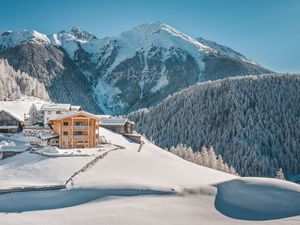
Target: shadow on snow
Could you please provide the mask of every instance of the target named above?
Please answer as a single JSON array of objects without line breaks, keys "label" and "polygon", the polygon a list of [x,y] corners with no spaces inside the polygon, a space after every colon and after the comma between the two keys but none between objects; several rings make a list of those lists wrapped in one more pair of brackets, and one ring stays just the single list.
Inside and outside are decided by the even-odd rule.
[{"label": "shadow on snow", "polygon": [[29,211],[45,210],[62,208],[75,206],[78,205],[97,200],[104,200],[105,198],[122,197],[138,196],[155,195],[168,195],[172,192],[157,191],[153,190],[125,189],[69,189],[67,190],[39,191],[29,192],[22,192],[6,194],[0,195],[0,212],[5,213],[17,213]]},{"label": "shadow on snow", "polygon": [[218,185],[217,195],[215,201],[215,206],[218,211],[227,216],[238,219],[247,220],[269,220],[278,219],[300,215],[300,186],[295,188],[291,189],[284,185],[274,185],[267,183],[247,182],[247,180],[233,180]]}]

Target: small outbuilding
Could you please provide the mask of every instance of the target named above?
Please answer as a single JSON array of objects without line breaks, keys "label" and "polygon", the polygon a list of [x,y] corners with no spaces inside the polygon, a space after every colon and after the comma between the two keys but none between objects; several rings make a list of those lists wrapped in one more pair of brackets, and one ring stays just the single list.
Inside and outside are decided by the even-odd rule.
[{"label": "small outbuilding", "polygon": [[102,118],[100,122],[100,126],[111,130],[117,133],[122,133],[132,134],[133,132],[134,124],[135,123],[125,118]]},{"label": "small outbuilding", "polygon": [[16,133],[22,130],[23,122],[16,116],[15,116],[9,112],[4,110],[0,110],[0,132],[5,133]]}]

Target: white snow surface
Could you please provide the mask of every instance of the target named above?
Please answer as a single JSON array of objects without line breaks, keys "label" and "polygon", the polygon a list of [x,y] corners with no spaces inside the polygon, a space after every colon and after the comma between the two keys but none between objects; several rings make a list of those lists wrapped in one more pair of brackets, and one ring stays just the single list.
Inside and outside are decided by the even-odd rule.
[{"label": "white snow surface", "polygon": [[48,103],[45,101],[37,98],[31,97],[27,97],[25,96],[21,98],[21,99],[13,101],[0,101],[0,110],[4,110],[7,111],[13,115],[17,118],[22,121],[24,120],[24,114],[28,114],[29,112],[30,107],[34,104],[36,105],[38,109],[41,108],[44,103]]},{"label": "white snow surface", "polygon": [[144,52],[145,56],[148,55],[148,51],[154,46],[159,47],[166,49],[166,58],[168,58],[168,55],[171,48],[178,48],[186,50],[194,57],[199,65],[199,68],[204,70],[203,55],[209,53],[215,53],[217,52],[213,49],[200,43],[194,39],[167,25],[163,23],[159,22],[149,23],[138,26],[129,31],[126,31],[114,36],[102,39],[94,39],[82,45],[82,46],[86,51],[99,57],[102,49],[109,43],[114,43],[118,48],[118,54],[115,60],[109,69],[108,68],[107,74],[112,71],[121,62],[128,58],[132,57],[139,51]]},{"label": "white snow surface", "polygon": [[[102,224],[158,225],[163,224],[178,225],[215,224],[290,224],[299,224],[300,220],[300,186],[295,184],[284,181],[264,178],[241,178],[190,163],[144,140],[145,144],[139,152],[139,144],[130,141],[124,137],[100,127],[100,134],[113,143],[123,146],[126,148],[111,152],[84,173],[74,179],[74,185],[70,189],[59,191],[47,191],[16,193],[0,195],[0,219],[5,225],[19,224],[48,225],[85,224],[89,225]],[[6,185],[22,185],[32,183],[54,183],[61,182],[83,163],[84,157],[47,158],[37,155],[28,157],[30,153],[23,153],[1,163],[0,183]]]},{"label": "white snow surface", "polygon": [[0,134],[0,152],[4,151],[5,152],[22,152],[28,149],[30,146],[29,142],[27,137],[21,134]]},{"label": "white snow surface", "polygon": [[[65,181],[69,179],[71,175],[83,167],[97,156],[102,154],[111,149],[110,144],[106,147],[104,147],[89,149],[58,149],[51,147],[49,147],[36,152],[41,154],[32,153],[27,151],[17,155],[0,161],[0,189],[4,189],[20,187],[38,186],[55,185],[63,185]],[[54,157],[47,157],[49,156],[56,156]]]},{"label": "white snow surface", "polygon": [[204,45],[208,46],[216,51],[218,54],[231,57],[232,58],[233,58],[244,61],[245,62],[257,65],[253,60],[247,58],[243,55],[241,53],[237,52],[232,49],[228,47],[217,43],[213,41],[207,40],[203,38],[197,38],[196,40]]}]

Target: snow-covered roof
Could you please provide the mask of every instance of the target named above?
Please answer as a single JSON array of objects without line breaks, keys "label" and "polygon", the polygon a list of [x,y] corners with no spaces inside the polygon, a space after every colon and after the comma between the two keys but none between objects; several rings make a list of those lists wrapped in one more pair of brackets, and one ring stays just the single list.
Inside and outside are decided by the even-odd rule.
[{"label": "snow-covered roof", "polygon": [[99,125],[108,126],[122,126],[127,122],[133,124],[135,123],[131,121],[126,118],[104,118],[102,119],[101,120],[101,124]]},{"label": "snow-covered roof", "polygon": [[50,121],[59,120],[67,118],[74,116],[84,115],[85,116],[90,117],[96,120],[100,120],[100,118],[95,115],[91,113],[89,113],[85,111],[71,111],[71,112],[56,116],[50,119]]},{"label": "snow-covered roof", "polygon": [[44,132],[40,132],[39,135],[40,139],[44,140],[48,140],[49,139],[58,137],[58,135],[53,132],[49,131],[42,131]]},{"label": "snow-covered roof", "polygon": [[101,119],[108,118],[112,118],[112,116],[110,115],[95,115]]},{"label": "snow-covered roof", "polygon": [[16,129],[19,127],[16,125],[8,125],[10,126],[2,125],[4,126],[0,126],[0,130],[7,129]]},{"label": "snow-covered roof", "polygon": [[44,104],[41,108],[41,110],[70,110],[71,106],[71,104],[60,104],[55,103],[51,104]]},{"label": "snow-covered roof", "polygon": [[76,106],[72,105],[71,106],[71,110],[74,111],[78,111],[82,109],[81,106],[74,105]]},{"label": "snow-covered roof", "polygon": [[8,114],[15,119],[19,121],[23,121],[25,119],[18,117],[20,116],[16,115],[13,113],[6,110],[1,110],[0,108],[0,113],[3,112],[7,113]]}]

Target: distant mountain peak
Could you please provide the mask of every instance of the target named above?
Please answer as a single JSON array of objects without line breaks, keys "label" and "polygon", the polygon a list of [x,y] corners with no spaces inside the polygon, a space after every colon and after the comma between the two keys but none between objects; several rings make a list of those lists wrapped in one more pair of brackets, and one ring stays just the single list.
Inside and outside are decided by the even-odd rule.
[{"label": "distant mountain peak", "polygon": [[70,31],[66,31],[64,30],[49,36],[52,36],[55,40],[56,38],[55,43],[57,44],[61,43],[63,41],[74,41],[82,43],[87,42],[93,39],[96,39],[97,37],[95,35],[91,34],[83,29],[79,27],[74,27],[76,26],[72,27]]},{"label": "distant mountain peak", "polygon": [[46,35],[41,33],[34,30],[23,30],[21,31],[5,31],[0,34],[0,49],[14,47],[23,43],[29,43],[46,44],[50,44],[50,41]]},{"label": "distant mountain peak", "polygon": [[69,33],[70,33],[76,37],[81,40],[85,40],[87,41],[98,38],[94,35],[90,33],[79,27],[73,26],[70,31]]}]

